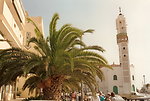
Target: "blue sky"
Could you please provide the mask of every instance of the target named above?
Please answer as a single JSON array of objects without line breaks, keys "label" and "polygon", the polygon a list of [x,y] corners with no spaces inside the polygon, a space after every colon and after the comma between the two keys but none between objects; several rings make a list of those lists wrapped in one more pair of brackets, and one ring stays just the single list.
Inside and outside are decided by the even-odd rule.
[{"label": "blue sky", "polygon": [[116,41],[116,35],[117,31],[116,30],[115,21],[119,13],[119,5],[122,9],[122,13],[126,16],[127,27],[129,39],[129,47],[130,63],[135,65],[136,72],[136,76],[138,84],[141,85],[143,81],[143,75],[146,75],[146,82],[150,82],[150,77],[149,68],[150,58],[149,60],[150,54],[150,12],[149,14],[150,6],[150,0],[23,0],[24,8],[28,11],[30,16],[42,16],[44,21],[45,35],[48,35],[48,28],[50,20],[54,13],[58,13],[60,17],[60,19],[58,22],[58,28],[64,24],[68,23],[78,28],[80,28],[84,30],[89,29],[93,29],[95,30],[93,34],[90,34],[84,35],[83,40],[89,45],[100,45],[107,51],[103,54],[110,64],[114,62],[119,64],[118,47]]}]

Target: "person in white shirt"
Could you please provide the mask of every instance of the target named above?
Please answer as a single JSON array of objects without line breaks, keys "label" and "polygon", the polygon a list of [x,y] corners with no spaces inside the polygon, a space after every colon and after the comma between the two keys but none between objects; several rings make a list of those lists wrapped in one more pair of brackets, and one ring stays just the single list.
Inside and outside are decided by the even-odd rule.
[{"label": "person in white shirt", "polygon": [[111,101],[116,101],[115,94],[114,92],[111,92]]}]

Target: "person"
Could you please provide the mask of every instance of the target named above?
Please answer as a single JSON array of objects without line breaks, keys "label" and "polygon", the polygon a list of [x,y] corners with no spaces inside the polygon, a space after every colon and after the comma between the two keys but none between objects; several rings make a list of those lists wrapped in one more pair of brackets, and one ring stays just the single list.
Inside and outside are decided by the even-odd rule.
[{"label": "person", "polygon": [[108,93],[105,98],[105,101],[111,101],[111,95],[112,94]]},{"label": "person", "polygon": [[95,101],[100,101],[99,92],[98,93],[97,91],[96,96],[92,96],[92,99],[90,100]]},{"label": "person", "polygon": [[105,101],[105,98],[103,93],[101,92],[99,92],[99,95],[100,101]]},{"label": "person", "polygon": [[71,96],[72,97],[72,101],[76,101],[76,93],[74,91]]},{"label": "person", "polygon": [[84,101],[88,101],[88,96],[85,92],[84,99]]},{"label": "person", "polygon": [[111,101],[116,101],[115,94],[114,92],[111,92]]},{"label": "person", "polygon": [[81,101],[82,100],[81,96],[81,92],[79,92],[78,95],[78,101]]}]

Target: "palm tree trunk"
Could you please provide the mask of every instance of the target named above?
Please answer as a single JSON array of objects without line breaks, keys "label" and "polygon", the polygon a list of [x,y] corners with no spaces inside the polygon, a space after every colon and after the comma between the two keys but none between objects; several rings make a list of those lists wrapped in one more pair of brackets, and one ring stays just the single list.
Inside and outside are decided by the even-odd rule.
[{"label": "palm tree trunk", "polygon": [[[55,89],[58,87],[55,85],[52,87],[48,87],[44,89],[43,88],[44,99],[47,100],[54,100],[61,101],[59,100],[60,98],[60,94],[61,94],[59,89]],[[54,89],[53,90],[53,88],[54,88]]]},{"label": "palm tree trunk", "polygon": [[64,79],[64,77],[62,76],[59,76],[51,78],[52,82],[50,86],[48,88],[48,86],[44,88],[43,89],[43,95],[45,100],[55,100],[60,101],[61,96],[61,92],[62,82]]}]

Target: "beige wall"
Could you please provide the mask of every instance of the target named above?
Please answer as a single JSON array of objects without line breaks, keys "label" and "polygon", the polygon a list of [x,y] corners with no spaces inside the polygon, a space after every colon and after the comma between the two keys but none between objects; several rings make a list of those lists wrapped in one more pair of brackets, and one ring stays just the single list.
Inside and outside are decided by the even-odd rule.
[{"label": "beige wall", "polygon": [[25,89],[23,92],[22,88],[25,82],[25,80],[28,78],[23,77],[19,77],[21,78],[18,78],[17,82],[17,86],[18,92],[21,92],[20,96],[18,97],[23,98],[27,98],[33,96],[35,96],[35,92],[31,93],[33,94],[29,93],[29,89]]},{"label": "beige wall", "polygon": [[[0,31],[2,35],[0,35],[0,39],[5,39],[9,41],[9,43],[5,42],[0,42],[0,49],[4,49],[12,47],[17,47],[34,52],[35,54],[35,50],[33,48],[34,44],[31,44],[30,47],[27,47],[27,33],[30,33],[30,38],[33,37],[35,37],[34,26],[25,19],[28,18],[29,18],[33,20],[39,28],[40,29],[42,33],[44,33],[43,26],[43,22],[42,17],[30,17],[26,11],[25,13],[25,10],[22,4],[22,1],[20,0],[0,0]],[[29,97],[28,93],[28,89],[24,91],[22,91],[23,82],[24,83],[26,78],[22,77],[19,80],[18,78],[17,86],[20,91],[21,89],[21,96],[19,97]]]},{"label": "beige wall", "polygon": [[[23,37],[24,23],[22,22],[25,22],[20,20],[20,16],[18,15],[18,11],[16,11],[14,3],[9,0],[1,0],[0,3],[0,8],[1,6],[0,11],[0,30],[3,34],[3,36],[4,38],[9,40],[12,47],[17,47],[22,48],[23,46]],[[22,17],[26,18],[23,12],[24,12],[22,9]],[[21,12],[21,9],[20,10]]]},{"label": "beige wall", "polygon": [[[28,37],[33,38],[31,37],[36,37],[34,30],[35,28],[32,23],[31,23],[27,21],[26,22],[25,28],[24,41],[24,45],[26,49],[35,53],[37,52],[33,49],[34,45],[35,44],[30,44],[29,46],[27,45],[28,41],[27,39]],[[44,33],[43,26],[43,22],[42,17],[34,17],[26,16],[29,18],[33,21],[34,21],[34,22],[40,30],[42,33],[43,34]]]},{"label": "beige wall", "polygon": [[[29,24],[27,20],[25,26],[24,42],[24,48],[25,46],[24,50],[25,49],[32,52],[37,53],[34,49],[33,46],[34,48],[34,44],[30,44],[30,46],[27,46],[27,33],[29,33],[31,35],[30,38],[32,37],[36,37],[34,30],[35,27],[30,23]],[[28,91],[29,93],[29,90],[27,89],[24,91],[21,90],[22,87],[26,79],[27,78],[22,77],[19,79],[18,86],[18,87],[21,91],[21,96],[20,97],[26,98],[30,96],[35,96],[35,91],[34,93],[29,95]],[[44,33],[43,28],[43,22],[42,17],[32,17],[26,16],[28,17],[34,21],[37,26],[38,28],[39,26],[39,30],[40,29],[42,33]]]}]

